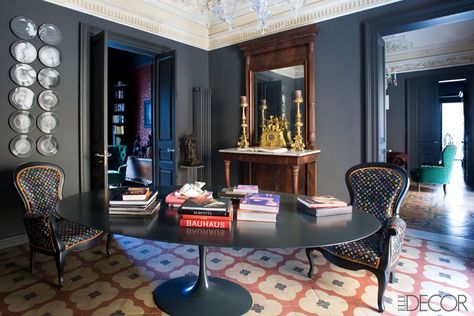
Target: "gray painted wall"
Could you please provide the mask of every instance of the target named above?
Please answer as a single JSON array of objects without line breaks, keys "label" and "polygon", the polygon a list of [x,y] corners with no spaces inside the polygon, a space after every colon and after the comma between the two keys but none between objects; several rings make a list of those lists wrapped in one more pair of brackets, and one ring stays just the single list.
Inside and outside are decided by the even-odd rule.
[{"label": "gray painted wall", "polygon": [[[321,151],[318,167],[318,194],[331,194],[343,199],[349,199],[344,180],[345,172],[350,166],[362,162],[365,151],[364,138],[365,118],[363,47],[363,23],[370,20],[381,20],[398,12],[410,12],[413,8],[426,7],[437,1],[425,0],[411,0],[385,6],[319,23],[320,31],[316,41],[315,58],[316,128],[316,142]],[[238,102],[239,93],[243,93],[245,82],[242,60],[238,46],[235,45],[210,52],[210,85],[213,92],[213,108],[219,107],[219,111],[213,111],[213,151],[215,155],[220,148],[235,147],[239,135],[238,124],[240,117]],[[224,184],[223,160],[216,156],[213,177],[214,184]],[[238,171],[234,165],[232,172],[232,184],[236,184],[239,178],[235,178]],[[235,81],[241,76],[241,82]]]},{"label": "gray painted wall", "polygon": [[[66,176],[64,195],[68,196],[79,191],[79,159],[78,155],[79,143],[79,90],[79,28],[82,23],[105,29],[165,46],[176,50],[176,140],[180,139],[186,134],[191,132],[192,120],[191,112],[192,102],[192,87],[209,87],[209,75],[208,52],[131,28],[40,1],[34,0],[17,0],[3,6],[0,12],[0,36],[4,46],[0,51],[0,97],[2,101],[0,112],[3,122],[0,126],[0,169],[2,200],[2,208],[0,212],[0,239],[23,233],[24,229],[21,219],[21,202],[13,186],[12,171],[21,163],[33,161],[45,161],[58,164],[65,170]],[[61,128],[56,134],[61,147],[59,152],[55,157],[47,158],[36,153],[25,159],[16,158],[8,150],[9,143],[16,133],[8,127],[8,117],[16,110],[8,103],[8,94],[15,85],[9,78],[9,68],[16,63],[9,53],[9,45],[18,39],[10,32],[9,20],[18,15],[23,15],[32,19],[38,26],[44,23],[53,23],[63,31],[63,42],[58,46],[62,54],[62,63],[57,69],[61,76],[61,84],[57,89],[62,98],[62,106],[57,112],[61,120]],[[36,82],[31,88],[37,96],[43,89]],[[44,45],[37,37],[31,41],[37,49]],[[37,72],[43,67],[38,60],[31,64]],[[36,117],[42,112],[37,104],[31,112]],[[36,140],[41,134],[37,128],[30,135]],[[178,174],[179,183],[183,175]]]}]

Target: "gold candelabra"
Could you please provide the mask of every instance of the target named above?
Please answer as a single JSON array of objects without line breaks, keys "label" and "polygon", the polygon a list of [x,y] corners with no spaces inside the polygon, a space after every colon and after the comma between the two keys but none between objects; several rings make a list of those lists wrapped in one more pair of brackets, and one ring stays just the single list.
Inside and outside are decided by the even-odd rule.
[{"label": "gold candelabra", "polygon": [[242,133],[237,144],[238,148],[247,148],[249,147],[249,143],[247,139],[247,133],[246,135],[247,125],[246,110],[245,110],[248,105],[247,102],[247,97],[245,96],[241,96],[240,99],[240,106],[242,109],[242,121],[241,123]]},{"label": "gold candelabra", "polygon": [[296,90],[295,93],[295,97],[294,102],[296,106],[296,120],[295,124],[296,128],[296,133],[293,144],[291,144],[291,150],[294,151],[303,151],[305,147],[305,146],[302,135],[301,134],[301,128],[303,125],[301,118],[302,118],[300,110],[300,104],[303,103],[302,92],[301,90]]},{"label": "gold candelabra", "polygon": [[268,107],[267,107],[266,103],[266,99],[262,99],[260,102],[260,107],[259,105],[261,112],[261,132],[264,133],[262,132],[266,131],[266,123],[265,112]]}]

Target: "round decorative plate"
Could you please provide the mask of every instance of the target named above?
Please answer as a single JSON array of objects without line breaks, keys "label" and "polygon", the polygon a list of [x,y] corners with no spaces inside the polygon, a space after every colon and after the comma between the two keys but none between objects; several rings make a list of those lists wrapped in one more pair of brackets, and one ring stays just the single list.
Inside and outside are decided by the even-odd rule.
[{"label": "round decorative plate", "polygon": [[50,135],[43,135],[38,139],[37,144],[37,149],[39,153],[45,156],[50,156],[54,155],[58,152],[59,148],[59,144],[57,139],[54,136]]},{"label": "round decorative plate", "polygon": [[19,16],[15,17],[11,20],[10,25],[12,32],[18,37],[22,39],[28,40],[32,39],[36,36],[37,32],[37,28],[35,23],[30,19],[26,17],[22,16]]},{"label": "round decorative plate", "polygon": [[14,58],[16,60],[21,63],[29,63],[33,62],[36,58],[37,56],[37,52],[35,47],[30,43],[26,41],[16,41],[11,45],[10,50],[11,54]]},{"label": "round decorative plate", "polygon": [[46,111],[54,111],[59,107],[61,103],[61,99],[59,93],[55,91],[51,90],[46,90],[42,92],[41,92],[39,96],[38,97],[38,103],[42,109],[43,108]]},{"label": "round decorative plate", "polygon": [[32,108],[34,100],[34,95],[33,91],[28,88],[22,87],[17,87],[10,92],[9,97],[10,103],[16,108],[20,110],[29,110]]},{"label": "round decorative plate", "polygon": [[54,133],[59,129],[59,117],[54,113],[50,112],[46,112],[42,114],[37,118],[37,123],[38,127],[42,132],[47,133],[49,134]]},{"label": "round decorative plate", "polygon": [[30,65],[24,64],[15,64],[10,70],[10,76],[13,81],[17,84],[21,86],[30,86],[35,82],[36,78],[36,72]]},{"label": "round decorative plate", "polygon": [[60,77],[58,71],[52,68],[43,68],[38,74],[38,81],[44,88],[49,89],[54,88],[58,86],[60,82]]},{"label": "round decorative plate", "polygon": [[38,53],[39,59],[45,66],[50,67],[57,67],[60,63],[60,52],[57,48],[50,46],[44,46],[42,47],[41,47]]},{"label": "round decorative plate", "polygon": [[9,119],[9,123],[11,128],[15,131],[19,133],[27,133],[33,130],[34,128],[34,117],[27,111],[19,111],[12,113]]},{"label": "round decorative plate", "polygon": [[21,158],[25,158],[31,156],[35,148],[33,139],[27,135],[18,135],[11,140],[9,146],[11,153],[16,156]]},{"label": "round decorative plate", "polygon": [[62,38],[62,33],[58,27],[53,24],[43,24],[39,27],[39,31],[38,31],[40,39],[45,43],[49,45],[57,45],[61,42]]}]

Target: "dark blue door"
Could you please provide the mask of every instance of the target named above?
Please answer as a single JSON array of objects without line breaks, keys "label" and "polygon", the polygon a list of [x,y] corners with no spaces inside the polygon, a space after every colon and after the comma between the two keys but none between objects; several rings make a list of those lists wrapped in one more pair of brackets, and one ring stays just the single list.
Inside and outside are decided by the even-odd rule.
[{"label": "dark blue door", "polygon": [[157,168],[154,168],[156,173],[154,178],[159,180],[156,182],[160,185],[176,185],[176,166],[175,143],[175,114],[174,110],[175,96],[174,59],[174,51],[156,56],[155,63],[156,64],[155,71],[156,92],[155,105],[155,110],[154,130],[157,134],[155,138],[157,141],[155,156],[155,160],[157,163]]}]

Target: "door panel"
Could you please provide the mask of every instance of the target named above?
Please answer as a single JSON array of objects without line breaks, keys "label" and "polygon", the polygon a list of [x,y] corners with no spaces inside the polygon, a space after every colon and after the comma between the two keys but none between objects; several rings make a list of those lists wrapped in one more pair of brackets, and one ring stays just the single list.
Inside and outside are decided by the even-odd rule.
[{"label": "door panel", "polygon": [[175,128],[175,115],[174,111],[175,93],[174,84],[175,86],[174,75],[174,51],[159,55],[155,58],[156,68],[155,81],[157,85],[156,89],[158,98],[158,104],[155,104],[155,109],[159,109],[155,113],[155,122],[159,122],[159,127],[153,129],[159,133],[155,138],[157,140],[155,158],[157,162],[157,167],[155,181],[160,185],[175,185],[176,181]]},{"label": "door panel", "polygon": [[[376,152],[377,156],[376,158],[378,162],[385,162],[386,160],[387,147],[386,140],[386,110],[385,101],[386,103],[384,80],[379,80],[377,84],[377,108],[376,106],[377,131]],[[385,65],[385,42],[383,38],[379,34],[377,40],[377,44],[376,55],[378,65]],[[385,67],[377,67],[378,74],[377,78],[385,78]]]},{"label": "door panel", "polygon": [[90,87],[91,91],[90,108],[90,127],[91,155],[90,159],[91,163],[91,189],[102,189],[108,187],[107,171],[108,167],[107,160],[107,104],[108,60],[107,44],[108,38],[107,31],[104,31],[91,37],[91,50]]},{"label": "door panel", "polygon": [[438,163],[441,158],[441,108],[439,100],[439,86],[438,81],[434,78],[425,78],[421,79],[408,81],[408,92],[410,120],[410,157],[411,167],[417,167],[423,163]]}]

